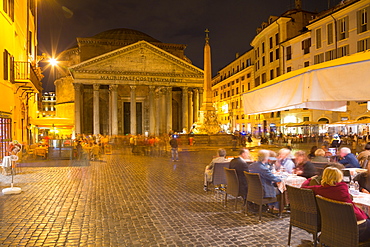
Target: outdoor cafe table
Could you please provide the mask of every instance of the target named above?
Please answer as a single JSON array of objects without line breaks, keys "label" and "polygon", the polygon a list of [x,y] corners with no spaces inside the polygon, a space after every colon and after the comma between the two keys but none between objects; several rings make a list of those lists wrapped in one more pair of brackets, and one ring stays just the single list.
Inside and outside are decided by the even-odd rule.
[{"label": "outdoor cafe table", "polygon": [[283,181],[277,185],[281,193],[284,193],[286,190],[286,185],[287,185],[300,188],[303,183],[306,179],[305,177],[299,176],[295,174],[285,174],[281,175],[276,175]]},{"label": "outdoor cafe table", "polygon": [[365,213],[369,215],[370,211],[370,194],[360,192],[356,192],[350,191],[353,197],[353,201],[357,207],[361,208]]}]

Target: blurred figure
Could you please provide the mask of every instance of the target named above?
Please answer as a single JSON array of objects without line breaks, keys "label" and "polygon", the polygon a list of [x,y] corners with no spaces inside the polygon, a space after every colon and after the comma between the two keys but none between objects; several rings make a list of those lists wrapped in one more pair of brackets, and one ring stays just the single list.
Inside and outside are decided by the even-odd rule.
[{"label": "blurred figure", "polygon": [[315,154],[316,149],[317,151],[317,146],[312,146],[309,155],[308,153],[308,157],[311,161],[316,155]]},{"label": "blurred figure", "polygon": [[341,158],[343,159],[339,160],[339,163],[343,164],[346,168],[360,168],[359,162],[354,154],[352,154],[350,149],[346,147],[342,147],[344,148],[341,148],[339,153]]},{"label": "blurred figure", "polygon": [[171,159],[172,161],[176,161],[180,160],[178,158],[178,142],[176,137],[177,137],[176,135],[172,135],[171,139],[169,143],[171,147]]},{"label": "blurred figure", "polygon": [[213,182],[212,180],[214,168],[214,164],[217,163],[221,163],[228,162],[228,160],[226,158],[226,150],[221,148],[217,151],[218,156],[212,159],[212,160],[209,165],[206,166],[204,176],[204,190],[206,191],[208,190],[207,185],[208,183]]},{"label": "blurred figure", "polygon": [[247,161],[250,161],[250,154],[248,149],[246,148],[242,148],[239,153],[239,157],[233,159],[230,163],[230,169],[235,169],[238,177],[239,183],[239,194],[244,196],[243,197],[245,198],[247,194],[247,183],[246,178],[244,174],[244,171],[249,171],[248,165]]},{"label": "blurred figure", "polygon": [[361,167],[366,169],[368,165],[368,159],[370,155],[370,143],[367,143],[364,148],[365,150],[360,153],[357,158]]},{"label": "blurred figure", "polygon": [[291,152],[290,150],[286,148],[283,148],[279,150],[276,163],[275,166],[276,171],[284,171],[290,174],[292,174],[295,167],[295,165],[291,158]]},{"label": "blurred figure", "polygon": [[295,153],[295,157],[296,167],[295,174],[307,178],[309,178],[317,174],[317,171],[315,167],[309,160],[305,152],[300,150]]},{"label": "blurred figure", "polygon": [[356,176],[353,180],[358,182],[359,186],[360,186],[359,191],[365,193],[370,194],[370,166],[367,166],[367,171],[365,172],[360,173],[356,175]]},{"label": "blurred figure", "polygon": [[315,152],[315,157],[310,160],[313,162],[328,162],[328,158],[324,156],[326,155],[326,154],[325,150],[321,149],[317,149]]}]

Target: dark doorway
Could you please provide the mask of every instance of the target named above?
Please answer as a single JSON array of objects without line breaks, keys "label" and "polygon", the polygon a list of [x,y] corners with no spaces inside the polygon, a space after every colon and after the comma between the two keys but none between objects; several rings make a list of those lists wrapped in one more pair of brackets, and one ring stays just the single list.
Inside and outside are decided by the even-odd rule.
[{"label": "dark doorway", "polygon": [[[130,118],[131,120],[130,102],[124,102],[124,107],[123,105],[124,112],[123,117],[124,115],[124,134],[130,134],[131,132],[131,123]],[[142,102],[136,102],[136,130],[137,134],[142,134],[142,109]]]}]

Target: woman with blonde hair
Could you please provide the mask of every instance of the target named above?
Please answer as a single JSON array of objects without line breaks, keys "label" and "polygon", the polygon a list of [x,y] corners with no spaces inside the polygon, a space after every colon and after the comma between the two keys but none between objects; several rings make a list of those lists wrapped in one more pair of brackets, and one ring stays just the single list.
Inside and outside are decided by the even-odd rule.
[{"label": "woman with blonde hair", "polygon": [[359,241],[362,242],[370,239],[370,220],[366,214],[353,203],[350,193],[349,193],[347,184],[343,180],[343,173],[338,169],[334,167],[327,167],[324,171],[322,176],[321,185],[308,186],[311,179],[307,179],[300,187],[308,189],[312,189],[316,195],[320,195],[327,198],[338,201],[349,203],[353,205],[354,212],[356,216],[359,232]]}]

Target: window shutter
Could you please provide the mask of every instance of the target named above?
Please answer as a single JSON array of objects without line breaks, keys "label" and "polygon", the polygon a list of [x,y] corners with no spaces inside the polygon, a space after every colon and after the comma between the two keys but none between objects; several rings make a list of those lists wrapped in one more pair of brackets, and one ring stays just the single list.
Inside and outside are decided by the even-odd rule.
[{"label": "window shutter", "polygon": [[345,38],[348,38],[349,36],[349,31],[348,33],[349,27],[349,17],[348,16],[344,18],[345,22]]},{"label": "window shutter", "polygon": [[9,56],[7,50],[4,50],[3,55],[3,59],[4,67],[3,65],[4,71],[3,70],[4,76],[4,80],[8,80],[8,75],[9,77],[8,72],[9,71],[8,64],[9,66],[8,58]]},{"label": "window shutter", "polygon": [[358,10],[356,14],[357,16],[357,33],[360,33],[361,31],[361,10],[359,12]]}]

